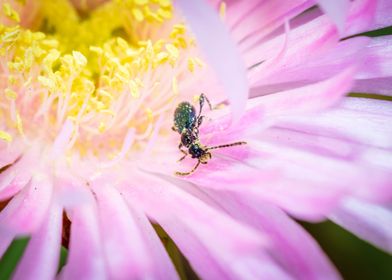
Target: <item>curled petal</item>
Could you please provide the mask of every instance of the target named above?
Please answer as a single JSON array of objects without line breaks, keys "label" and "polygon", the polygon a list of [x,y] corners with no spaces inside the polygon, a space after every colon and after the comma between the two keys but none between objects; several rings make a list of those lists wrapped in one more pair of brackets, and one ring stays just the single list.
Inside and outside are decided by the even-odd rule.
[{"label": "curled petal", "polygon": [[230,37],[228,31],[220,20],[218,16],[210,6],[202,0],[189,1],[185,0],[177,0],[178,5],[181,9],[197,38],[197,40],[204,52],[207,58],[209,63],[217,73],[218,77],[224,88],[230,102],[234,121],[238,121],[245,109],[246,102],[248,95],[248,89],[245,68],[233,40]]}]

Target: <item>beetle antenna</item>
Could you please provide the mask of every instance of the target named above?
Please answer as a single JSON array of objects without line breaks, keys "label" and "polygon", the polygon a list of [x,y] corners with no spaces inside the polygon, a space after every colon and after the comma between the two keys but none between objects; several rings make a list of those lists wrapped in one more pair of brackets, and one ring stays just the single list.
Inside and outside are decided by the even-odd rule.
[{"label": "beetle antenna", "polygon": [[243,145],[247,144],[247,142],[241,141],[240,142],[236,142],[229,144],[225,144],[211,147],[207,147],[206,150],[206,151],[210,150],[215,149],[225,148],[234,146]]},{"label": "beetle antenna", "polygon": [[200,159],[195,166],[194,165],[193,169],[188,172],[176,172],[174,173],[178,176],[186,176],[191,174],[197,169],[201,162],[200,163]]}]

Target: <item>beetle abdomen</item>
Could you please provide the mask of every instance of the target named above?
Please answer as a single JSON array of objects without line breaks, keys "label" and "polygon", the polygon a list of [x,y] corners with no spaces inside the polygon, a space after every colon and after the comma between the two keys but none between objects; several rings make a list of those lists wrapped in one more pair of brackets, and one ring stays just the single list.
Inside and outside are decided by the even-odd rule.
[{"label": "beetle abdomen", "polygon": [[192,127],[195,123],[196,119],[196,111],[194,107],[188,102],[181,102],[177,107],[174,113],[174,123],[175,127],[180,134],[184,129],[188,129]]}]

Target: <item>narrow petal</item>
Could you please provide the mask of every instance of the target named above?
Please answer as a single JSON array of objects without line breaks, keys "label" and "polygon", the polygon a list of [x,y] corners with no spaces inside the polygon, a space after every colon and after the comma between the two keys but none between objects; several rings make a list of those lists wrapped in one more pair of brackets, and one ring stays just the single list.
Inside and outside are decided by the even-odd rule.
[{"label": "narrow petal", "polygon": [[[144,208],[148,215],[159,223],[174,241],[200,276],[207,279],[228,279],[242,277],[250,277],[249,279],[264,277],[285,277],[280,270],[269,262],[267,257],[261,254],[262,239],[247,228],[215,210],[194,197],[185,193],[171,184],[159,179],[150,178],[150,184],[139,186],[129,184],[128,188],[121,189],[131,202]],[[150,195],[153,193],[158,195]]]},{"label": "narrow petal", "polygon": [[30,180],[32,176],[33,169],[32,158],[27,155],[22,157],[18,161],[7,168],[7,169],[0,173],[0,200],[5,200],[10,198],[16,194],[27,185]]},{"label": "narrow petal", "polygon": [[75,207],[68,212],[71,223],[71,233],[69,251],[67,263],[61,272],[61,279],[107,279],[106,270],[104,257],[102,248],[97,209],[95,202],[91,194],[90,195],[86,189],[86,196],[90,197],[88,202]]},{"label": "narrow petal", "polygon": [[53,186],[51,180],[47,175],[41,174],[36,174],[26,188],[12,199],[0,214],[0,232],[11,232],[19,234],[28,234],[38,229],[44,220],[47,214],[52,196],[52,190]]},{"label": "narrow petal", "polygon": [[20,157],[23,151],[23,148],[17,143],[12,143],[12,145],[9,145],[4,143],[0,143],[0,169],[4,168],[4,167],[13,163]]},{"label": "narrow petal", "polygon": [[150,256],[150,260],[153,264],[152,266],[153,268],[151,272],[151,279],[160,279],[164,280],[179,279],[178,275],[170,258],[162,243],[145,214],[131,206],[131,204],[128,204],[129,209],[133,215],[136,219],[137,224],[142,233],[143,238]]},{"label": "narrow petal", "polygon": [[390,208],[379,205],[368,203],[364,201],[351,198],[345,200],[341,207],[334,213],[330,217],[331,220],[366,240],[377,246],[381,249],[386,251],[392,254],[392,212]]},{"label": "narrow petal", "polygon": [[327,80],[314,84],[274,94],[261,97],[256,99],[252,99],[249,103],[253,107],[259,106],[261,110],[263,110],[267,117],[274,117],[286,115],[304,114],[305,113],[315,112],[329,107],[336,104],[350,89],[353,83],[354,68],[348,68],[337,75]]},{"label": "narrow petal", "polygon": [[98,203],[100,225],[102,236],[102,242],[106,259],[109,277],[113,279],[140,279],[149,274],[152,268],[145,242],[143,239],[142,234],[128,208],[121,196],[112,186],[108,186],[95,182],[94,192],[96,195]]},{"label": "narrow petal", "polygon": [[251,96],[254,97],[286,90],[291,88],[295,88],[325,79],[338,74],[341,70],[356,64],[362,59],[366,59],[365,46],[369,43],[369,39],[364,37],[361,37],[339,42],[335,47],[328,50],[324,53],[308,59],[304,58],[297,61],[285,63],[278,70],[270,72],[262,80],[256,72],[250,72],[249,77],[255,82],[254,87],[251,91]]},{"label": "narrow petal", "polygon": [[373,99],[359,98],[350,97],[344,99],[342,103],[335,108],[318,114],[310,119],[308,117],[296,116],[288,117],[280,121],[288,127],[294,127],[296,123],[298,126],[306,129],[306,124],[309,124],[309,130],[303,131],[310,134],[312,130],[320,136],[328,136],[343,140],[353,144],[354,143],[382,148],[392,148],[392,128],[390,124],[392,120],[392,107],[389,101]]},{"label": "narrow petal", "polygon": [[379,29],[390,26],[392,25],[392,19],[390,15],[391,15],[392,11],[392,2],[388,0],[378,0],[377,3],[376,17],[372,26],[369,27],[368,30],[372,30]]},{"label": "narrow petal", "polygon": [[248,89],[245,68],[238,51],[226,28],[212,8],[202,0],[193,1],[177,0],[178,5],[182,10],[192,30],[197,35],[197,40],[204,52],[207,58],[209,63],[216,72],[220,81],[224,88],[230,102],[234,122],[238,120],[245,110],[245,106],[248,95]]},{"label": "narrow petal", "polygon": [[[296,279],[317,279],[321,275],[327,279],[340,279],[339,275],[322,251],[322,250],[309,234],[290,218],[281,210],[266,201],[262,202],[256,201],[251,197],[244,196],[237,193],[233,193],[217,191],[208,191],[211,197],[227,211],[231,216],[252,226],[271,239],[272,245],[268,250],[277,262]],[[300,244],[297,240],[301,240]]]},{"label": "narrow petal", "polygon": [[[244,51],[262,40],[266,36],[279,27],[283,25],[286,21],[290,21],[294,17],[309,8],[313,5],[313,1],[305,0],[283,0],[279,1],[269,0],[264,1],[237,1],[237,5],[228,11],[227,23],[231,28],[231,32],[233,36],[238,43],[242,51]],[[233,20],[231,17],[235,14]]]},{"label": "narrow petal", "polygon": [[54,279],[57,272],[60,252],[62,220],[62,207],[54,200],[50,209],[47,218],[38,231],[33,234],[13,276],[14,279],[29,279],[33,280],[36,279],[49,280]]},{"label": "narrow petal", "polygon": [[[392,36],[383,36],[381,37],[373,38],[366,47],[365,51],[364,62],[364,67],[360,68],[360,72],[356,75],[356,79],[360,80],[365,79],[369,80],[370,79],[389,78],[390,82],[392,79],[392,53],[391,55]],[[388,89],[392,91],[392,87]]]},{"label": "narrow petal", "polygon": [[[373,27],[376,20],[375,19],[377,15],[377,7],[380,1],[368,0],[358,0],[356,1],[352,1],[350,5],[350,9],[344,34],[344,36],[348,36],[357,34],[363,32],[367,31]],[[326,2],[326,0],[323,1]]]}]

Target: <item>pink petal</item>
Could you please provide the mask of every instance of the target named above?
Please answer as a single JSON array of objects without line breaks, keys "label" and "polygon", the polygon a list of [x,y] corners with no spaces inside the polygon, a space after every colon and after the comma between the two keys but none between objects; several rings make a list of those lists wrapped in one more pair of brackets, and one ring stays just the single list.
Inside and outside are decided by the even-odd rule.
[{"label": "pink petal", "polygon": [[318,113],[311,118],[300,116],[292,116],[281,120],[283,126],[300,129],[306,134],[313,133],[322,136],[333,137],[347,142],[351,144],[355,143],[368,146],[372,146],[382,148],[392,148],[392,128],[390,124],[392,120],[392,108],[390,102],[383,100],[350,97],[345,99],[337,107],[327,111]]},{"label": "pink petal", "polygon": [[210,65],[216,72],[224,88],[230,102],[233,116],[233,120],[237,121],[243,113],[248,95],[248,88],[244,66],[242,62],[238,51],[227,30],[217,15],[211,7],[202,0],[195,1],[177,0],[178,5],[182,10],[192,30],[196,35],[198,43],[204,51]]},{"label": "pink petal", "polygon": [[41,226],[39,230],[33,234],[13,276],[14,279],[49,279],[47,280],[54,279],[57,272],[60,252],[62,220],[62,208],[57,202],[53,202],[45,222]]},{"label": "pink petal", "polygon": [[98,203],[100,225],[102,236],[102,243],[106,260],[109,277],[113,279],[140,279],[146,276],[152,268],[145,242],[141,232],[133,216],[119,193],[111,185],[107,186],[100,183],[93,183],[97,186],[94,189]]},{"label": "pink petal", "polygon": [[228,10],[227,20],[233,36],[238,43],[242,51],[244,51],[261,40],[267,35],[292,18],[309,8],[313,5],[312,1],[304,0],[283,0],[279,1],[269,0],[264,1],[237,1],[237,5],[230,10]]},{"label": "pink petal", "polygon": [[149,178],[145,185],[136,186],[130,183],[128,188],[122,188],[122,192],[126,195],[129,202],[143,207],[147,214],[161,225],[174,241],[191,263],[194,268],[202,278],[211,279],[223,279],[239,277],[265,277],[270,278],[284,275],[278,268],[271,264],[265,256],[261,255],[262,240],[246,227],[215,210],[194,197],[185,193],[171,184],[159,179]]},{"label": "pink petal", "polygon": [[46,217],[52,197],[52,183],[50,178],[43,174],[37,174],[33,176],[29,186],[13,198],[3,210],[0,214],[0,232],[10,232],[20,234],[28,234],[38,229]]},{"label": "pink petal", "polygon": [[352,91],[358,93],[375,94],[379,94],[387,96],[392,96],[392,80],[391,76],[386,78],[367,79],[357,80],[356,80],[354,85]]},{"label": "pink petal", "polygon": [[4,167],[13,163],[19,158],[22,153],[23,149],[16,143],[12,143],[12,145],[9,145],[4,143],[0,143],[0,169],[4,168]]},{"label": "pink petal", "polygon": [[141,230],[145,245],[148,247],[147,250],[150,255],[150,261],[153,262],[151,274],[151,279],[160,279],[164,280],[169,279],[177,279],[179,278],[171,260],[168,255],[167,252],[163,246],[161,241],[146,216],[138,211],[132,208],[130,204],[128,206],[130,210],[135,217],[138,224],[139,230]]},{"label": "pink petal", "polygon": [[28,155],[21,157],[16,163],[13,164],[4,171],[0,173],[0,200],[5,200],[10,198],[16,194],[27,185],[30,180],[32,176],[33,169],[32,158]]},{"label": "pink petal", "polygon": [[88,194],[90,198],[88,202],[82,205],[74,207],[68,212],[71,223],[71,233],[69,251],[67,263],[61,272],[61,279],[106,279],[106,270],[100,233],[98,215],[95,202],[91,194],[90,195],[86,189],[86,197]]},{"label": "pink petal", "polygon": [[386,77],[392,78],[392,55],[390,50],[392,43],[392,36],[381,36],[383,37],[373,38],[367,46],[365,55],[364,60],[364,67],[361,68],[359,73],[355,76],[358,79],[385,78]]},{"label": "pink petal", "polygon": [[[263,64],[260,65],[258,73],[260,73],[260,79],[270,74],[271,70],[278,71],[275,69],[280,69],[286,64],[299,64],[321,56],[326,52],[336,46],[338,42],[338,37],[336,29],[325,16],[321,16],[307,23],[296,28],[291,29],[288,41],[288,47],[286,55],[279,64],[271,69],[266,69],[266,73],[262,72]],[[276,56],[285,40],[285,33],[261,44],[258,44],[243,53],[247,67],[251,66],[258,62],[267,61]]]},{"label": "pink petal", "polygon": [[241,119],[238,125],[233,128],[229,127],[229,119],[225,114],[225,110],[221,110],[222,113],[216,116],[211,115],[213,121],[204,123],[200,129],[202,137],[209,139],[217,139],[222,140],[222,135],[231,134],[235,134],[238,140],[248,131],[254,130],[259,131],[264,129],[263,125],[271,125],[271,121],[276,121],[278,116],[280,117],[286,115],[290,116],[314,112],[334,105],[349,89],[352,83],[353,73],[353,69],[346,69],[346,70],[328,80],[313,84],[281,92],[271,95],[263,96],[249,100],[246,113]]},{"label": "pink petal", "polygon": [[378,0],[377,3],[376,17],[372,26],[368,28],[368,30],[372,30],[379,29],[390,26],[392,25],[392,19],[390,15],[391,15],[392,11],[392,2],[389,0]]},{"label": "pink petal", "polygon": [[250,73],[250,77],[256,81],[258,78],[259,81],[251,91],[251,96],[259,96],[302,86],[334,76],[342,70],[353,65],[358,64],[358,61],[365,58],[364,48],[369,42],[368,38],[360,37],[340,42],[335,47],[328,50],[322,55],[306,60],[289,64],[285,64],[280,68],[275,71],[268,74],[264,79],[260,80],[259,77],[256,73]]},{"label": "pink petal", "polygon": [[390,208],[379,205],[368,203],[364,201],[350,198],[345,200],[340,209],[338,210],[330,216],[331,220],[359,236],[360,237],[372,243],[382,249],[392,254],[392,213]]},{"label": "pink petal", "polygon": [[13,240],[15,236],[15,234],[9,233],[1,233],[0,238],[0,259],[1,259],[3,255],[6,251],[9,246]]},{"label": "pink petal", "polygon": [[208,191],[211,197],[227,211],[231,216],[252,226],[271,239],[272,245],[268,250],[275,260],[279,264],[296,279],[317,279],[321,275],[327,279],[336,279],[340,278],[338,274],[321,249],[309,234],[283,212],[278,208],[265,201],[256,201],[251,197],[244,195],[218,191],[214,192]]},{"label": "pink petal", "polygon": [[345,27],[346,19],[348,12],[350,4],[350,0],[317,0],[318,3],[327,15],[333,20],[340,32],[341,33],[342,33]]},{"label": "pink petal", "polygon": [[357,34],[363,32],[368,31],[372,27],[375,22],[375,18],[377,14],[377,7],[380,1],[368,0],[358,0],[351,2],[349,14],[347,19],[347,23],[345,31],[343,36],[348,36]]},{"label": "pink petal", "polygon": [[327,80],[314,84],[277,93],[272,95],[264,96],[250,100],[249,104],[253,107],[258,107],[262,109],[268,118],[274,118],[278,116],[301,114],[319,111],[336,104],[351,88],[354,71],[352,68],[348,68],[337,75]]}]

